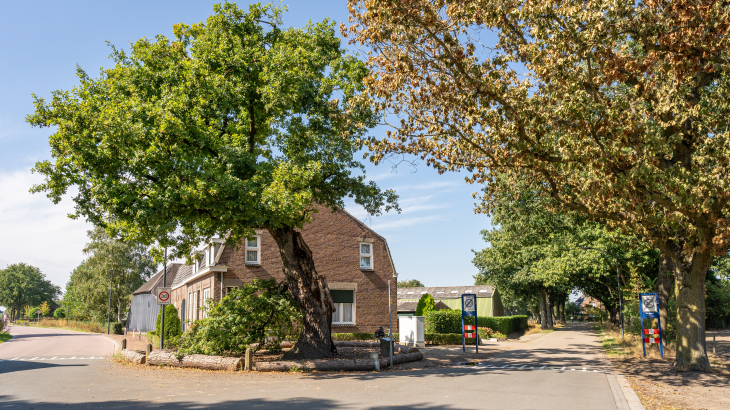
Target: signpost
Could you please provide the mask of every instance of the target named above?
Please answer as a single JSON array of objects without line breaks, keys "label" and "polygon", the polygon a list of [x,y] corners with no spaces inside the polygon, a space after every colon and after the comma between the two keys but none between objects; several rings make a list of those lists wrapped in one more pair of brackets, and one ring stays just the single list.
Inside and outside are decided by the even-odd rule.
[{"label": "signpost", "polygon": [[[644,356],[646,358],[646,343],[658,343],[660,347],[660,352],[662,359],[663,357],[662,328],[658,304],[658,293],[643,293],[639,295],[640,307],[640,313],[642,333],[642,344]],[[644,319],[657,319],[658,323],[658,329],[648,329],[644,327]]]},{"label": "signpost", "polygon": [[167,287],[161,287],[157,288],[157,304],[160,305],[167,305],[171,304],[171,288]]},{"label": "signpost", "polygon": [[41,311],[39,308],[36,313],[37,313],[37,322],[39,325],[39,316],[41,312]]},{"label": "signpost", "polygon": [[[462,343],[463,351],[465,351],[465,338],[474,338],[475,340],[476,352],[478,353],[478,338],[477,307],[477,303],[476,294],[462,294]],[[474,325],[466,325],[466,319],[473,316]]]}]

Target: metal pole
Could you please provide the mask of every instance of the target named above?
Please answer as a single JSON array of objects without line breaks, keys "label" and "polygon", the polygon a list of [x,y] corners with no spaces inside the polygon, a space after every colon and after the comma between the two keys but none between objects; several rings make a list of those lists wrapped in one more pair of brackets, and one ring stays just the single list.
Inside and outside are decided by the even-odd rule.
[{"label": "metal pole", "polygon": [[391,304],[392,306],[391,297],[391,280],[388,280],[389,300],[389,337],[390,341],[389,345],[390,361],[390,366],[391,372],[393,369],[393,345],[394,343],[392,329],[392,319]]},{"label": "metal pole", "polygon": [[619,267],[618,262],[618,258],[614,255],[616,267],[617,280],[619,296],[619,310],[621,330],[621,334],[622,340],[624,337],[624,321],[622,309],[622,293],[620,283]]},{"label": "metal pole", "polygon": [[[161,305],[162,312],[161,313],[161,321],[160,336],[159,334],[160,340],[160,348],[162,351],[164,344],[164,335],[165,315],[165,311],[166,305]],[[165,248],[163,272],[163,276],[162,287],[164,288],[166,285],[166,272],[167,252],[167,248]]]},{"label": "metal pole", "polygon": [[109,268],[110,276],[109,296],[108,309],[108,334],[110,334],[110,318],[111,302],[112,290],[113,270]]}]

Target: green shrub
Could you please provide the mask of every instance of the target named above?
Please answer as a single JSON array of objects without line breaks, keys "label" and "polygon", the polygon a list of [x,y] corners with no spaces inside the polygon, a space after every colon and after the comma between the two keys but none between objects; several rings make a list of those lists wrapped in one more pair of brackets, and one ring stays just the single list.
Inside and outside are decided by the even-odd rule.
[{"label": "green shrub", "polygon": [[356,341],[375,340],[374,333],[332,333],[332,341]]},{"label": "green shrub", "polygon": [[[165,335],[166,347],[168,341],[172,343],[173,340],[181,335],[181,322],[178,315],[177,310],[173,305],[165,305],[165,316],[164,337]],[[157,318],[155,335],[159,336],[161,333],[161,314],[158,314]]]},{"label": "green shrub", "polygon": [[[425,342],[430,344],[447,345],[462,345],[462,334],[450,333],[445,334],[439,333],[425,333]],[[465,343],[468,345],[475,345],[475,338],[466,338]]]},{"label": "green shrub", "polygon": [[53,316],[58,319],[61,319],[66,317],[66,313],[65,315],[63,308],[59,308],[55,310]]},{"label": "green shrub", "polygon": [[112,322],[110,328],[111,326],[111,333],[114,334],[120,335],[123,334],[123,322]]},{"label": "green shrub", "polygon": [[242,356],[248,348],[257,343],[254,349],[281,350],[280,340],[297,340],[302,316],[298,305],[289,292],[284,290],[275,280],[255,280],[251,284],[245,284],[240,288],[231,292],[219,302],[210,301],[207,306],[209,317],[196,321],[190,328],[178,341],[178,354],[198,354],[232,356]]},{"label": "green shrub", "polygon": [[419,300],[415,314],[415,316],[425,316],[430,312],[435,310],[435,302],[433,297],[428,294],[423,294]]},{"label": "green shrub", "polygon": [[440,334],[453,333],[462,333],[461,310],[441,310],[439,311],[432,311],[427,313],[425,319],[425,332],[428,333]]},{"label": "green shrub", "polygon": [[478,326],[483,327],[490,328],[505,335],[523,330],[528,327],[527,316],[522,315],[518,316],[487,317],[478,317]]}]

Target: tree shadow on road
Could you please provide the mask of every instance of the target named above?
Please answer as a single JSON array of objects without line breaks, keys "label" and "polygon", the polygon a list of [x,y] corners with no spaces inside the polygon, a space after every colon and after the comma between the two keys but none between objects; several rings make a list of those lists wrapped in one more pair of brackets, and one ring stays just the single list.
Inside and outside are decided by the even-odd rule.
[{"label": "tree shadow on road", "polygon": [[80,367],[89,366],[86,364],[55,364],[44,362],[18,361],[3,361],[0,367],[0,374],[4,374],[21,371],[44,369],[59,367]]},{"label": "tree shadow on road", "polygon": [[[77,409],[126,409],[130,408],[141,409],[151,409],[172,408],[185,410],[190,409],[244,409],[249,408],[288,409],[338,409],[350,407],[349,404],[334,400],[324,399],[314,399],[305,397],[291,398],[285,400],[265,399],[236,400],[213,403],[175,402],[156,402],[133,400],[127,401],[123,400],[67,403],[35,401],[18,400],[9,395],[0,395],[0,403],[3,403],[3,409],[27,408],[40,409],[56,409],[62,406]],[[424,403],[405,405],[398,405],[398,408],[405,409],[434,410],[447,410],[460,408],[457,402],[454,406],[436,405]],[[369,407],[358,407],[365,409],[382,409],[384,405],[376,405]]]}]

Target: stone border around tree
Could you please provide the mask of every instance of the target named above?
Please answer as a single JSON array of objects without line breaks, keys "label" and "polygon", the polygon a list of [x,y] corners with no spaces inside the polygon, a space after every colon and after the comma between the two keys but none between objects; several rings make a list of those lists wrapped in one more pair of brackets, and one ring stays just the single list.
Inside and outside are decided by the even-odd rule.
[{"label": "stone border around tree", "polygon": [[[122,349],[121,354],[126,361],[137,364],[218,370],[233,371],[244,369],[244,358],[201,355],[186,355],[179,359],[174,352],[166,350],[153,350],[147,355],[141,351]],[[297,360],[254,363],[253,371],[266,372],[314,371],[372,371],[376,370],[375,360],[371,359],[359,360],[350,359],[334,360],[323,359],[321,360]],[[422,360],[424,355],[416,348],[394,344],[394,352],[393,365]],[[335,342],[337,347],[360,347],[375,348],[381,345],[376,342]],[[390,365],[390,357],[380,357],[378,365],[382,370]]]}]

